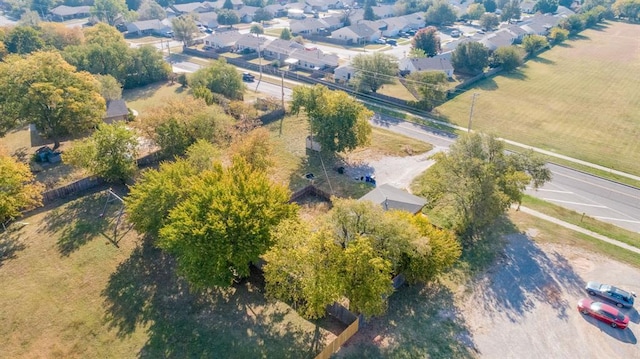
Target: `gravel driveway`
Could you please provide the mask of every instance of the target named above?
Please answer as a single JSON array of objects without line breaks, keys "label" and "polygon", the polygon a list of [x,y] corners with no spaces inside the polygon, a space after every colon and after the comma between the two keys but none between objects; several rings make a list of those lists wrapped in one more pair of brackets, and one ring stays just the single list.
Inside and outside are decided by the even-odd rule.
[{"label": "gravel driveway", "polygon": [[617,357],[640,358],[640,351],[637,336],[640,331],[640,316],[635,309],[624,310],[631,320],[628,330],[615,329],[592,318],[581,315],[575,307],[579,299],[588,296],[583,289],[586,281],[594,280],[617,285],[630,291],[640,292],[640,270],[583,250],[565,245],[547,244],[539,245],[520,234],[508,236],[509,244],[501,261],[488,273],[476,282],[472,294],[466,300],[462,309],[476,348],[483,358],[610,358]]}]

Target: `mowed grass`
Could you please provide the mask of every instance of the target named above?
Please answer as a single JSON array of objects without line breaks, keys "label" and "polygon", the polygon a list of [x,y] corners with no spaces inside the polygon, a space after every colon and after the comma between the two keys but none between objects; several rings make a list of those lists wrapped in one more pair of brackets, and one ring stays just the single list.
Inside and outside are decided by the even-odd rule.
[{"label": "mowed grass", "polygon": [[118,234],[117,248],[114,244],[113,229],[105,219],[112,219],[117,209],[114,204],[103,218],[99,216],[104,207],[104,194],[98,193],[72,201],[64,205],[23,219],[26,225],[18,231],[0,236],[0,334],[4,341],[0,348],[0,358],[132,358],[201,357],[220,358],[309,358],[336,336],[321,325],[304,320],[288,306],[279,302],[268,302],[264,297],[264,288],[260,275],[255,275],[230,288],[210,290],[206,293],[193,292],[176,274],[174,260],[124,226]]},{"label": "mowed grass", "polygon": [[640,122],[637,117],[640,112],[640,35],[640,25],[617,22],[607,22],[602,28],[583,31],[580,36],[550,50],[527,62],[523,68],[513,73],[504,74],[482,81],[465,93],[437,108],[437,112],[457,125],[466,126],[468,122],[472,93],[478,93],[473,114],[473,129],[496,134],[502,137],[634,174],[640,175]]},{"label": "mowed grass", "polygon": [[127,103],[128,107],[137,111],[138,111],[141,116],[146,110],[162,106],[169,100],[178,100],[187,96],[188,96],[188,89],[183,88],[180,84],[176,82],[172,85],[168,82],[162,81],[142,87],[123,91],[123,98]]}]

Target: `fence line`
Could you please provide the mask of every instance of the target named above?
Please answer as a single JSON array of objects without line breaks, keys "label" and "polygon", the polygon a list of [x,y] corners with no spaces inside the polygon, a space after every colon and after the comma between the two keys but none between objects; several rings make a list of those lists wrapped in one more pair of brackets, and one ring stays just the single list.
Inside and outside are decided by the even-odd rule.
[{"label": "fence line", "polygon": [[101,178],[92,176],[83,178],[77,181],[64,186],[55,188],[44,192],[42,195],[42,200],[43,206],[54,201],[57,199],[65,197],[73,194],[77,192],[83,191],[100,185],[105,182]]},{"label": "fence line", "polygon": [[343,344],[355,334],[359,331],[359,318],[355,317],[357,318],[335,339],[322,350],[314,359],[328,359],[341,348]]},{"label": "fence line", "polygon": [[290,203],[298,201],[304,197],[310,195],[314,196],[319,197],[331,203],[331,195],[325,191],[322,190],[313,185],[307,185],[307,186],[293,193],[290,197]]}]

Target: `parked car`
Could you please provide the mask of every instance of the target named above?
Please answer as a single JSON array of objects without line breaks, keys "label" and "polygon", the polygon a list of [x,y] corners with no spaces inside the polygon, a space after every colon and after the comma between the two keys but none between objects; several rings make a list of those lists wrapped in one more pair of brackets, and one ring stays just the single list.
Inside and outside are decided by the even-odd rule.
[{"label": "parked car", "polygon": [[380,38],[374,41],[377,44],[386,44],[386,40],[384,38]]},{"label": "parked car", "polygon": [[248,82],[253,82],[255,78],[255,76],[249,73],[243,73],[242,78],[243,81]]},{"label": "parked car", "polygon": [[631,308],[634,304],[634,298],[636,294],[632,292],[628,292],[613,286],[591,281],[593,282],[588,282],[585,288],[589,295],[593,296],[597,296],[608,300],[612,302],[617,306],[621,308],[627,307]]},{"label": "parked car", "polygon": [[386,44],[393,46],[396,46],[397,45],[397,41],[394,39],[387,39],[386,42]]},{"label": "parked car", "polygon": [[629,317],[623,314],[615,308],[606,304],[592,300],[588,298],[583,298],[578,303],[577,308],[582,314],[591,316],[610,325],[611,327],[623,329],[627,328],[629,321]]},{"label": "parked car", "polygon": [[461,33],[459,30],[453,29],[455,30],[452,30],[450,34],[452,38],[453,37],[460,37]]}]

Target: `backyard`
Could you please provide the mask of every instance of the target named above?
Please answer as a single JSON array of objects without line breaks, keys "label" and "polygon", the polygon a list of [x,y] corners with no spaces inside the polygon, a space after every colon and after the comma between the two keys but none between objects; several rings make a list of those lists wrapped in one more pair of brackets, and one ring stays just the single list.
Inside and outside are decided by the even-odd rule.
[{"label": "backyard", "polygon": [[640,112],[640,98],[637,93],[640,80],[640,36],[640,25],[620,22],[608,22],[598,28],[583,31],[579,36],[540,54],[519,70],[487,79],[436,109],[438,113],[453,123],[466,127],[469,120],[472,93],[478,93],[473,112],[473,130],[493,133],[505,138],[602,165],[614,169],[640,175],[640,123],[636,115]]}]

